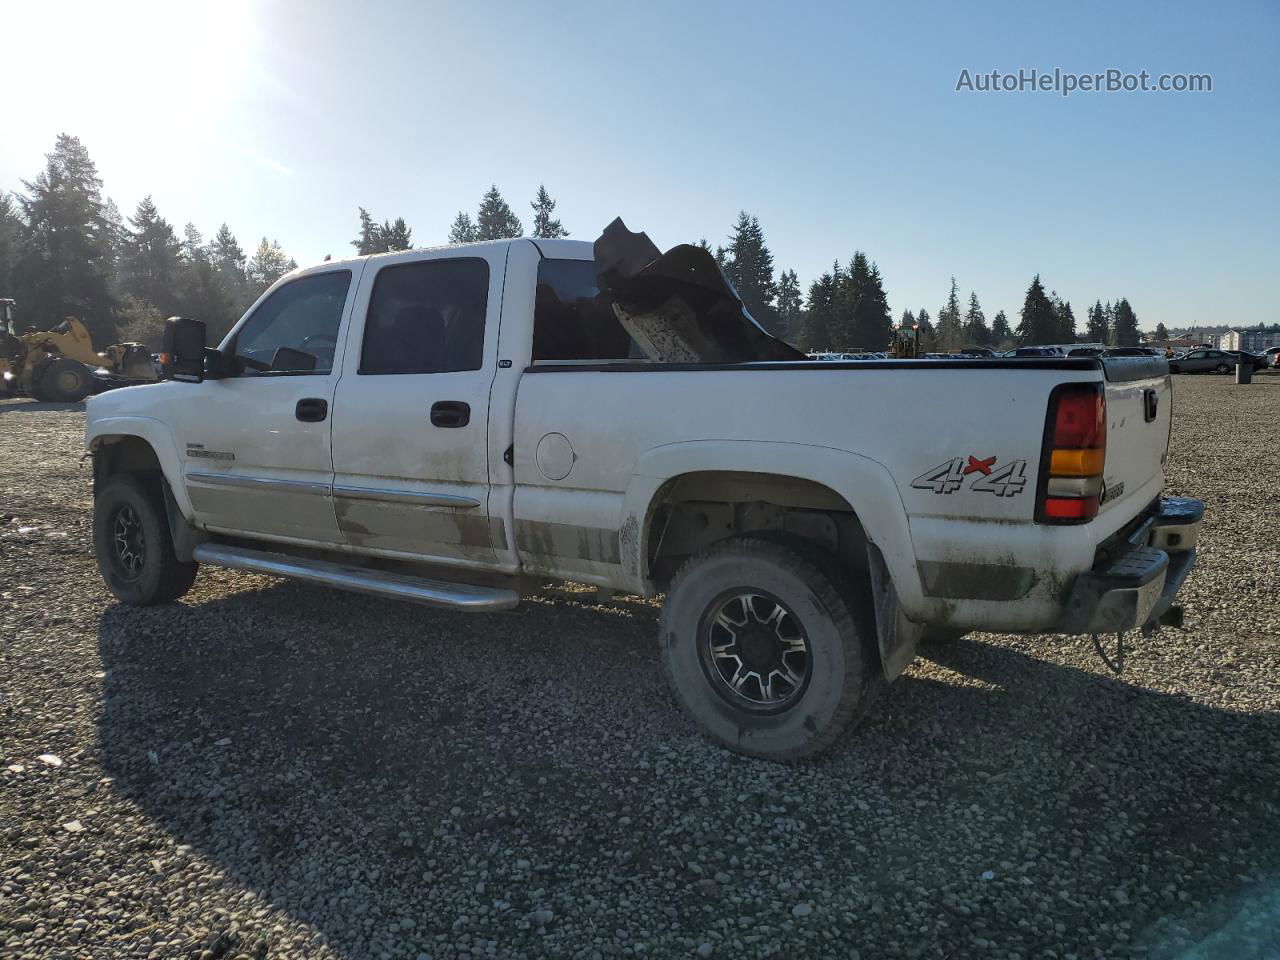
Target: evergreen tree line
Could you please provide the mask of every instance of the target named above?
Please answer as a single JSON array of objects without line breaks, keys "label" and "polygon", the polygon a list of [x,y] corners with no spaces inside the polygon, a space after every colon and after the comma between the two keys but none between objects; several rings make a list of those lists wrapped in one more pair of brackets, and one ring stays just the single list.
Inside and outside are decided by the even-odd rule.
[{"label": "evergreen tree line", "polygon": [[[810,285],[807,296],[802,296],[796,271],[783,269],[775,278],[773,260],[757,217],[741,212],[726,245],[717,247],[713,254],[754,318],[768,331],[810,351],[883,351],[892,336],[892,317],[879,266],[862,251],[856,251],[846,266],[837,261]],[[1003,349],[1025,344],[1057,344],[1078,342],[1074,309],[1054,291],[1046,292],[1038,274],[1028,289],[1016,329],[1002,309],[989,322],[976,293],[971,291],[963,308],[956,279],[952,277],[948,296],[935,321],[926,309],[904,311],[900,323],[916,326],[925,352],[949,352],[973,345]],[[1137,345],[1141,336],[1137,317],[1127,299],[1122,298],[1090,308],[1085,340],[1120,346]],[[711,249],[704,238],[698,245]]]},{"label": "evergreen tree line", "polygon": [[[157,346],[164,316],[187,315],[205,320],[213,337],[221,336],[264,289],[297,265],[277,244],[264,236],[249,256],[224,222],[209,242],[192,223],[185,224],[181,239],[148,195],[126,221],[103,192],[96,168],[79,138],[60,134],[43,170],[17,194],[0,194],[0,296],[13,296],[28,326],[50,327],[67,315],[82,318],[99,346],[117,339],[135,339]],[[754,318],[763,328],[808,350],[883,350],[890,340],[893,322],[879,266],[860,250],[813,281],[804,296],[795,270],[777,271],[758,219],[743,211],[733,226],[727,243],[712,252]],[[975,291],[963,309],[955,277],[935,320],[926,309],[904,311],[900,322],[917,324],[924,350],[946,352],[964,347],[1073,342],[1077,339],[1072,305],[1044,287],[1038,274],[1028,288],[1016,330],[1002,310],[988,322]],[[524,236],[524,226],[495,184],[481,197],[475,216],[460,211],[447,232],[451,243]],[[1139,341],[1138,318],[1125,297],[1088,308],[1083,340],[1133,346]],[[378,223],[365,208],[359,207],[357,237],[350,243],[360,255],[410,249],[413,232],[402,217]],[[532,237],[552,238],[570,235],[554,214],[556,202],[541,184],[533,201]]]},{"label": "evergreen tree line", "polygon": [[98,347],[119,339],[137,340],[158,348],[164,316],[187,315],[206,320],[214,336],[221,336],[263,290],[297,265],[276,242],[264,237],[249,256],[225,222],[208,242],[194,224],[186,223],[180,236],[147,195],[126,220],[111,200],[104,197],[95,165],[79,139],[62,133],[35,179],[22,181],[22,191],[0,195],[0,295],[17,300],[19,321],[28,329],[50,327],[71,315],[84,321]]},{"label": "evergreen tree line", "polygon": [[[448,243],[463,243],[520,237],[525,235],[522,222],[503,197],[495,184],[482,197],[474,219],[463,210],[458,213],[448,230]],[[549,194],[544,185],[540,185],[535,198],[530,205],[534,212],[532,227],[529,236],[550,239],[570,236],[559,219],[552,217],[557,203]]]}]

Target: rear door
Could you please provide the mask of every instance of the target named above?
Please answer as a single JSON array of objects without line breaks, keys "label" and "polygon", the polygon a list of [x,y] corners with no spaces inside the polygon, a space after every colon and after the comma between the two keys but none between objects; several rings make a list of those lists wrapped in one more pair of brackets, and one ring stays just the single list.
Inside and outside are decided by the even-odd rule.
[{"label": "rear door", "polygon": [[335,513],[345,543],[365,551],[389,555],[421,557],[466,566],[490,566],[494,559],[494,542],[504,543],[500,521],[491,529],[489,517],[490,464],[486,436],[490,389],[494,375],[506,245],[460,255],[450,250],[418,252],[368,262],[347,342],[343,377],[336,392],[332,429]]}]

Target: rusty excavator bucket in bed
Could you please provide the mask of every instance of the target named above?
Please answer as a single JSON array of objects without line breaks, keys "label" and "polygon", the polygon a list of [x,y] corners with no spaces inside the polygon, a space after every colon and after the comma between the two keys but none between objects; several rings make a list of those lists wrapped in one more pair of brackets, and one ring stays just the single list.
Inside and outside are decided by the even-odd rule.
[{"label": "rusty excavator bucket in bed", "polygon": [[806,360],[806,355],[768,333],[754,320],[708,250],[684,243],[661,253],[644,232],[631,232],[619,217],[609,224],[593,246],[600,298],[610,304],[616,316],[650,361],[664,363],[734,363]]}]

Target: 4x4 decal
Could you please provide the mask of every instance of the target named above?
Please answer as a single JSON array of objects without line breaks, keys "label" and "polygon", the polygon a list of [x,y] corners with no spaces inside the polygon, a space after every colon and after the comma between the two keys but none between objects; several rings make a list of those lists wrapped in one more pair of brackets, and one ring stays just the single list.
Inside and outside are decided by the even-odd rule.
[{"label": "4x4 decal", "polygon": [[971,491],[989,493],[1003,497],[1017,496],[1026,487],[1026,459],[1014,460],[1000,467],[995,467],[997,456],[981,458],[971,455],[966,458],[956,457],[934,467],[914,479],[911,484],[911,488],[929,490],[936,494],[952,494],[961,488],[970,476],[974,477],[967,488]]}]

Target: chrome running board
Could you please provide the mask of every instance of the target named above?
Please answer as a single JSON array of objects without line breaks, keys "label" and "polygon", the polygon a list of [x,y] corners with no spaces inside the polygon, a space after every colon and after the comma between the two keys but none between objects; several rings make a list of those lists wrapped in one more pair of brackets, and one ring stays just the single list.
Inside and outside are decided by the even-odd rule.
[{"label": "chrome running board", "polygon": [[240,547],[204,543],[195,547],[192,558],[197,562],[326,585],[339,589],[404,600],[469,612],[490,612],[511,609],[518,605],[520,598],[515,590],[443,581]]}]

